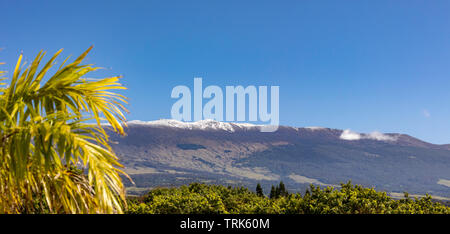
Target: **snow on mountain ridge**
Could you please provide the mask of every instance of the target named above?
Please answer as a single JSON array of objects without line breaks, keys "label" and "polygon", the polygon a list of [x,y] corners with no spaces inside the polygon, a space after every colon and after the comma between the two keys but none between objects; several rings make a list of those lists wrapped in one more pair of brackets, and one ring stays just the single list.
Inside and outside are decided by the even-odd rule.
[{"label": "snow on mountain ridge", "polygon": [[151,126],[158,127],[171,127],[184,129],[188,129],[193,130],[191,129],[206,130],[222,130],[226,131],[233,132],[238,129],[251,129],[255,128],[258,129],[263,125],[258,125],[247,123],[240,123],[222,122],[209,119],[192,122],[185,122],[172,119],[159,119],[161,120],[149,121],[145,121],[135,120],[127,122],[127,124],[134,124]]},{"label": "snow on mountain ridge", "polygon": [[313,131],[323,130],[327,130],[327,128],[316,126],[311,126],[307,127],[303,127],[306,129]]},{"label": "snow on mountain ridge", "polygon": [[[252,129],[259,130],[262,125],[259,125],[248,123],[222,122],[210,119],[202,120],[194,122],[185,122],[172,119],[159,119],[161,120],[148,121],[134,120],[126,122],[129,125],[142,125],[156,127],[168,127],[192,130],[220,130],[230,132],[234,132],[237,130],[243,130]],[[368,134],[354,132],[348,129],[343,130],[339,138],[343,140],[347,140],[351,141],[356,140],[367,139],[381,141],[396,141],[397,137],[392,136],[381,133],[376,131]],[[303,129],[314,131],[324,131],[329,130],[328,128],[312,126],[313,127],[304,127]],[[303,128],[298,128],[286,126],[288,128],[294,129],[298,131]]]}]

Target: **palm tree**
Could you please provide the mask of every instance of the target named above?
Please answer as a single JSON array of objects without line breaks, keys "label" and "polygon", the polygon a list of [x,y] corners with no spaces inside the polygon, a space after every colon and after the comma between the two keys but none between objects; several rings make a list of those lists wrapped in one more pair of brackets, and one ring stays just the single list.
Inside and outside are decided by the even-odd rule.
[{"label": "palm tree", "polygon": [[[87,73],[100,69],[90,64],[82,65],[82,61],[92,48],[92,46],[74,61],[66,66],[67,58],[52,76],[49,71],[55,64],[55,60],[63,49],[59,50],[41,69],[38,68],[45,53],[41,51],[28,67],[23,67],[21,54],[18,60],[8,86],[4,83],[0,85],[0,213],[122,213],[125,206],[125,191],[119,174],[127,175],[120,169],[122,167],[108,143],[108,136],[105,130],[106,126],[119,133],[124,135],[125,118],[123,114],[126,102],[125,97],[115,92],[115,90],[125,89],[118,81],[120,77],[93,79],[84,78]],[[6,77],[0,78],[4,82]]]}]

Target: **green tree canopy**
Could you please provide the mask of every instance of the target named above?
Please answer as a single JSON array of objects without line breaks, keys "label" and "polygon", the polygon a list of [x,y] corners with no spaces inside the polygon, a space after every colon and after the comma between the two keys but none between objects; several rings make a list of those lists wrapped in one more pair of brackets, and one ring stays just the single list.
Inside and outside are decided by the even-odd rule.
[{"label": "green tree canopy", "polygon": [[432,200],[431,196],[427,195],[421,198],[413,199],[406,196],[401,199],[393,199],[384,192],[377,191],[372,188],[365,188],[359,185],[353,185],[349,182],[341,185],[339,189],[331,187],[322,188],[312,185],[303,195],[299,193],[290,194],[276,198],[261,197],[245,188],[239,187],[226,187],[218,185],[208,185],[195,183],[188,186],[182,186],[178,188],[160,188],[152,190],[139,200],[130,201],[127,213],[138,214],[208,214],[212,213],[221,214],[225,213],[242,214],[450,214],[450,208]]}]

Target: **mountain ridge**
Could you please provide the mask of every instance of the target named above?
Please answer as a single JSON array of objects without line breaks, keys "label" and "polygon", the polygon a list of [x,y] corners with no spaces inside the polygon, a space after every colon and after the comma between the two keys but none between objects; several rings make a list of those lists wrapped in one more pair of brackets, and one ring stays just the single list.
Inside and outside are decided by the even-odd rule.
[{"label": "mountain ridge", "polygon": [[135,189],[140,189],[161,186],[180,185],[189,182],[205,182],[231,185],[240,184],[252,187],[259,181],[266,187],[282,179],[291,190],[302,190],[310,183],[323,186],[340,184],[349,180],[367,186],[372,186],[390,192],[408,192],[418,194],[428,193],[441,196],[450,196],[450,187],[444,181],[450,180],[450,174],[447,169],[450,165],[450,145],[438,145],[426,142],[405,134],[391,133],[358,133],[346,130],[318,127],[306,127],[302,128],[282,126],[275,132],[259,132],[259,125],[235,123],[227,123],[210,120],[189,123],[167,120],[145,122],[139,121],[129,121],[125,137],[111,133],[112,146],[128,172],[136,182]]},{"label": "mountain ridge", "polygon": [[[221,130],[233,132],[237,130],[258,130],[262,125],[249,123],[231,122],[225,122],[208,119],[192,122],[185,122],[172,119],[160,119],[158,120],[145,121],[137,120],[132,120],[127,122],[127,125],[135,125],[164,128],[165,127],[171,127],[192,130]],[[404,133],[383,133],[376,131],[368,133],[358,133],[348,129],[340,129],[317,126],[313,126],[297,127],[285,125],[280,125],[279,128],[295,129],[297,131],[305,130],[316,131],[341,131],[340,138],[344,140],[359,140],[364,139],[386,141],[397,141],[399,137],[402,142],[416,145],[431,146],[442,147],[446,149],[450,149],[450,144],[436,144],[428,142]],[[344,134],[356,134],[360,137],[354,137],[346,138],[342,136]]]}]

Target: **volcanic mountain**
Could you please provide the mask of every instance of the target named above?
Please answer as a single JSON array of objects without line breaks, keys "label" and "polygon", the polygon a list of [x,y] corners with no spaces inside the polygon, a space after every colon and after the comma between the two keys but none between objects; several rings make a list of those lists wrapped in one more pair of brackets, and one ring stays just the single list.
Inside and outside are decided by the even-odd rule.
[{"label": "volcanic mountain", "polygon": [[137,193],[157,186],[176,186],[193,182],[200,182],[254,187],[259,181],[265,190],[282,180],[291,191],[303,191],[310,183],[322,186],[338,186],[342,182],[348,181],[388,192],[394,195],[406,191],[412,194],[423,194],[428,193],[435,196],[450,197],[450,146],[431,144],[404,134],[375,132],[364,134],[351,131],[317,127],[306,127],[302,128],[282,126],[275,132],[261,132],[258,125],[220,122],[211,120],[204,120],[196,122],[182,122],[174,120],[129,121],[125,137],[111,133],[112,146],[134,183],[126,182],[130,193]]}]

